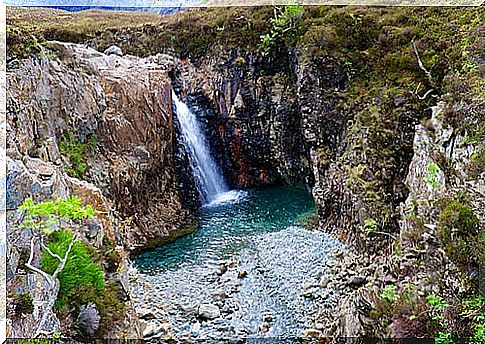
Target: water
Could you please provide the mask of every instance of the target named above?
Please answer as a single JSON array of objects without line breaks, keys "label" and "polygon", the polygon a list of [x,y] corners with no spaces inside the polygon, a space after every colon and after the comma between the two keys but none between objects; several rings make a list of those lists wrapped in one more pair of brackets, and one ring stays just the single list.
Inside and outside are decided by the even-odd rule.
[{"label": "water", "polygon": [[[238,192],[227,197],[222,194],[221,199],[229,198],[233,201],[205,205],[200,211],[200,222],[197,231],[180,239],[175,242],[141,254],[134,260],[138,278],[132,294],[136,307],[155,309],[156,319],[150,321],[168,321],[173,327],[172,336],[182,340],[209,338],[293,338],[301,336],[304,328],[313,327],[318,308],[333,300],[326,290],[318,287],[321,276],[328,273],[325,263],[333,249],[342,246],[324,233],[307,230],[297,226],[296,220],[299,215],[314,210],[313,200],[306,191],[287,187],[267,187]],[[202,320],[197,315],[198,306],[205,303],[218,306],[222,314],[215,320]],[[229,267],[226,273],[217,275],[222,263]],[[244,279],[237,276],[240,271],[246,271],[248,275]],[[270,327],[267,332],[260,330],[265,321]]]},{"label": "water", "polygon": [[172,95],[175,106],[177,120],[180,126],[181,138],[189,157],[190,166],[196,182],[197,188],[203,203],[209,203],[215,200],[217,196],[226,192],[229,190],[219,168],[211,156],[210,149],[203,130],[195,114],[189,110],[186,104],[179,100],[176,94],[172,90]]}]

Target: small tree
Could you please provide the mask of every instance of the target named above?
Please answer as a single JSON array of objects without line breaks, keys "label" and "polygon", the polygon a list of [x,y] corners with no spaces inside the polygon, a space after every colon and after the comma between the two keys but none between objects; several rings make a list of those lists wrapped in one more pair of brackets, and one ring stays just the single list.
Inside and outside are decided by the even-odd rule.
[{"label": "small tree", "polygon": [[[48,285],[48,300],[43,304],[41,312],[42,317],[34,333],[34,339],[44,332],[43,329],[48,317],[52,312],[55,303],[60,289],[60,284],[58,276],[64,268],[74,245],[77,239],[77,233],[73,234],[67,249],[63,256],[53,252],[44,242],[44,237],[63,227],[63,221],[77,221],[94,217],[95,211],[91,205],[83,206],[79,197],[71,196],[66,199],[59,198],[54,201],[48,201],[36,203],[31,199],[26,199],[19,208],[25,212],[24,219],[17,228],[31,231],[30,252],[28,261],[25,265],[27,268],[40,275],[45,279]],[[59,262],[54,271],[50,274],[43,270],[32,265],[34,257],[35,247],[38,243],[44,251]]]}]

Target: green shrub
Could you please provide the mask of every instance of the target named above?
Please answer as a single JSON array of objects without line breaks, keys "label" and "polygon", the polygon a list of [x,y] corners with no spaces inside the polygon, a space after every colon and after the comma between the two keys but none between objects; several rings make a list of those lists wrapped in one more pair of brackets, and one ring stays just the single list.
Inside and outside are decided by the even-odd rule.
[{"label": "green shrub", "polygon": [[39,338],[37,339],[22,339],[18,341],[18,344],[50,344],[54,343],[54,341],[50,339],[43,338]]},{"label": "green shrub", "polygon": [[451,333],[447,332],[446,333],[442,332],[439,332],[438,336],[435,339],[435,344],[453,344],[454,342],[453,338]]},{"label": "green shrub", "polygon": [[371,219],[366,219],[364,222],[364,231],[367,235],[376,231],[378,227],[378,226],[375,220]]},{"label": "green shrub", "polygon": [[[60,289],[56,304],[56,309],[63,309],[69,302],[69,296],[72,291],[80,286],[92,286],[99,292],[105,288],[103,269],[91,260],[88,249],[84,243],[76,241],[73,246],[64,268],[59,275]],[[65,230],[61,230],[52,233],[47,247],[54,253],[62,257],[64,256],[72,240],[73,234]],[[45,250],[42,251],[41,264],[42,269],[51,275],[59,265],[59,260],[51,255]]]},{"label": "green shrub", "polygon": [[387,285],[383,290],[381,294],[381,298],[388,301],[388,302],[393,303],[397,301],[398,297],[396,290],[396,286],[394,285]]},{"label": "green shrub", "polygon": [[432,319],[438,324],[439,324],[444,321],[443,311],[447,308],[451,307],[450,306],[446,300],[444,300],[441,296],[437,295],[427,295],[427,300],[431,307],[431,311]]},{"label": "green shrub", "polygon": [[431,335],[428,323],[428,318],[426,314],[426,302],[418,295],[415,285],[407,284],[398,293],[396,285],[389,285],[383,288],[378,296],[378,298],[375,302],[375,308],[370,315],[377,320],[383,328],[387,328],[392,320],[396,331],[406,336],[416,336]]},{"label": "green shrub", "polygon": [[264,56],[269,55],[273,47],[277,44],[279,40],[286,39],[290,39],[294,37],[298,31],[298,23],[302,15],[303,7],[298,5],[291,5],[289,6],[285,6],[284,10],[278,15],[270,19],[272,25],[270,33],[265,34],[260,36],[260,43],[258,47],[259,52]]},{"label": "green shrub", "polygon": [[94,136],[90,136],[85,142],[81,141],[74,138],[72,134],[66,131],[62,139],[58,143],[58,147],[61,154],[65,156],[68,162],[67,169],[69,175],[83,180],[89,170],[89,166],[87,162],[87,154],[96,150],[99,144],[97,140]]},{"label": "green shrub", "polygon": [[485,149],[482,149],[472,155],[470,160],[466,168],[467,172],[472,179],[478,178],[485,170]]},{"label": "green shrub", "polygon": [[439,177],[439,168],[435,163],[431,163],[427,165],[427,170],[425,178],[424,178],[427,184],[433,189],[437,189],[440,185],[438,181]]},{"label": "green shrub", "polygon": [[470,263],[478,264],[483,261],[485,249],[484,236],[479,230],[478,225],[479,221],[470,207],[457,201],[452,201],[445,206],[439,217],[440,228],[439,235],[444,245],[447,256],[456,263],[462,266],[466,266]]}]

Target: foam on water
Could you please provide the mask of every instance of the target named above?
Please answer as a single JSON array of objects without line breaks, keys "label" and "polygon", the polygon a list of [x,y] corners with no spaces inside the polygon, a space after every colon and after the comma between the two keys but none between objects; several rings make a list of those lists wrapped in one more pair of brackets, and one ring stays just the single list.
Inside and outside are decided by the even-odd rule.
[{"label": "foam on water", "polygon": [[212,201],[205,205],[205,207],[214,207],[229,203],[237,203],[242,201],[248,195],[247,191],[239,190],[232,190],[222,193],[219,194],[214,197]]}]

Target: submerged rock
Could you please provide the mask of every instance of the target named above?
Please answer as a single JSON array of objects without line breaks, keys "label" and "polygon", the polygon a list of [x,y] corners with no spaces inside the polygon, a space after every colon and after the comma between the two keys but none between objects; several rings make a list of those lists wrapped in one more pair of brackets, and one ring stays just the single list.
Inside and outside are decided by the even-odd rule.
[{"label": "submerged rock", "polygon": [[148,320],[156,318],[154,313],[151,309],[145,308],[137,308],[136,311],[140,319]]},{"label": "submerged rock", "polygon": [[240,272],[239,270],[237,277],[241,279],[242,278],[246,277],[248,273],[246,272],[248,271],[242,270]]}]

